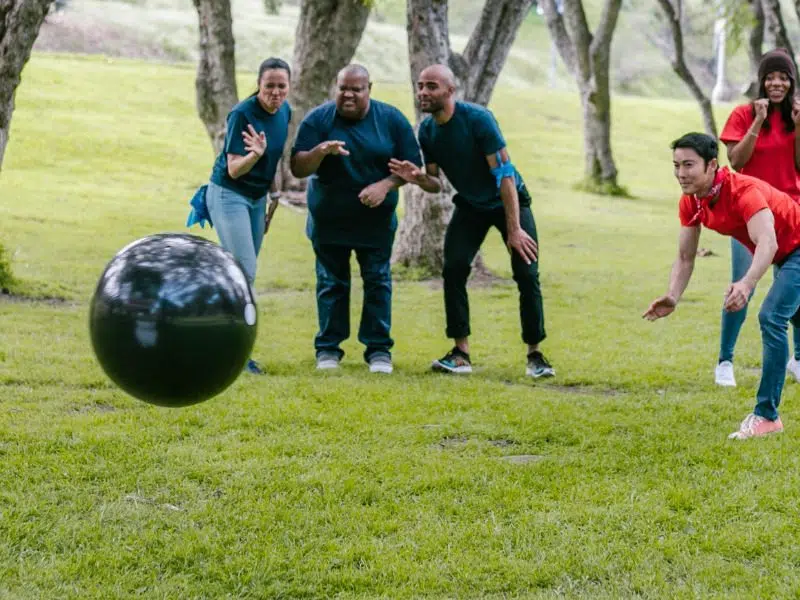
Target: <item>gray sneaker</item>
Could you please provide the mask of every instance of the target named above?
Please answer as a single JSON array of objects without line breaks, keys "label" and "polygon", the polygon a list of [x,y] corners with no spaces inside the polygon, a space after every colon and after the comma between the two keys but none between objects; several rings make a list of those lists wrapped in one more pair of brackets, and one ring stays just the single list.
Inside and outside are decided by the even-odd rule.
[{"label": "gray sneaker", "polygon": [[337,369],[340,365],[340,357],[338,353],[323,351],[317,354],[316,359],[316,369],[321,370]]},{"label": "gray sneaker", "polygon": [[392,360],[390,355],[383,353],[375,353],[370,358],[368,363],[369,365],[369,371],[372,373],[380,373],[391,374],[393,370]]}]

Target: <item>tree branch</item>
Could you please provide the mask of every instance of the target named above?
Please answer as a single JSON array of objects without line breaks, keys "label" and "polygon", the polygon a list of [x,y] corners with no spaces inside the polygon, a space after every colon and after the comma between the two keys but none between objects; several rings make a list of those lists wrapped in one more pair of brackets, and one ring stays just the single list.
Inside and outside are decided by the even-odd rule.
[{"label": "tree branch", "polygon": [[591,44],[592,48],[590,51],[594,53],[594,48],[609,45],[617,22],[621,7],[622,0],[606,0],[601,16],[600,21]]},{"label": "tree branch", "polygon": [[577,59],[575,53],[573,44],[564,22],[564,18],[558,12],[555,4],[555,0],[539,0],[539,6],[541,6],[544,14],[546,23],[552,39],[563,61],[570,72],[574,75],[577,70]]}]

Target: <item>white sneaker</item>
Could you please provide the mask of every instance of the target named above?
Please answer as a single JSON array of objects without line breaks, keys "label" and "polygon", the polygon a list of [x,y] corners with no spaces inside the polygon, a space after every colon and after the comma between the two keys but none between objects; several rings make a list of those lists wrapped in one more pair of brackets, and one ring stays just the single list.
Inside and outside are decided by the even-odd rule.
[{"label": "white sneaker", "polygon": [[393,371],[393,367],[391,358],[389,355],[381,353],[376,353],[369,359],[369,371],[372,373],[378,373],[391,374]]},{"label": "white sneaker", "polygon": [[792,375],[796,382],[800,382],[800,361],[796,360],[793,355],[788,362],[786,368],[788,373]]},{"label": "white sneaker", "polygon": [[736,383],[734,375],[733,365],[731,361],[723,361],[717,365],[715,369],[715,383],[720,386],[729,387],[736,387]]},{"label": "white sneaker", "polygon": [[339,368],[340,362],[340,358],[338,354],[331,352],[323,352],[318,353],[316,360],[316,368],[319,370],[327,370]]}]

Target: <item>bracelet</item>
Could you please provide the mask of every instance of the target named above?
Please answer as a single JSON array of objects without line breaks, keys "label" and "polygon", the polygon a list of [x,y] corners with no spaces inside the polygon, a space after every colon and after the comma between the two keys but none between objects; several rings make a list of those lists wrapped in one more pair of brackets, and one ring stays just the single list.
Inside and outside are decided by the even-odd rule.
[{"label": "bracelet", "polygon": [[748,129],[747,134],[757,138],[759,134],[757,133],[755,133]]},{"label": "bracelet", "polygon": [[281,195],[280,191],[271,192],[273,191],[269,192],[269,197],[271,200],[275,200],[279,199]]}]

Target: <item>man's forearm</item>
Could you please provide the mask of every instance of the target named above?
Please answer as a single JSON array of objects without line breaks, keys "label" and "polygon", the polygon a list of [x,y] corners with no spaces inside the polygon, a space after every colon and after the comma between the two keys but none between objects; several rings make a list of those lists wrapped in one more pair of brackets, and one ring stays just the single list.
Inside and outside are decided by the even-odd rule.
[{"label": "man's forearm", "polygon": [[753,289],[766,272],[770,266],[777,250],[777,243],[773,240],[766,240],[757,244],[750,267],[741,280],[746,283]]},{"label": "man's forearm", "polygon": [[670,277],[668,295],[672,297],[677,304],[689,283],[693,270],[695,260],[678,257],[673,265]]},{"label": "man's forearm", "polygon": [[517,231],[520,227],[519,200],[514,179],[507,177],[501,180],[500,194],[503,205],[505,214],[506,226],[508,232]]},{"label": "man's forearm", "polygon": [[316,147],[310,151],[304,151],[298,152],[291,158],[290,169],[293,175],[300,179],[307,177],[316,172],[325,156],[323,152]]}]

